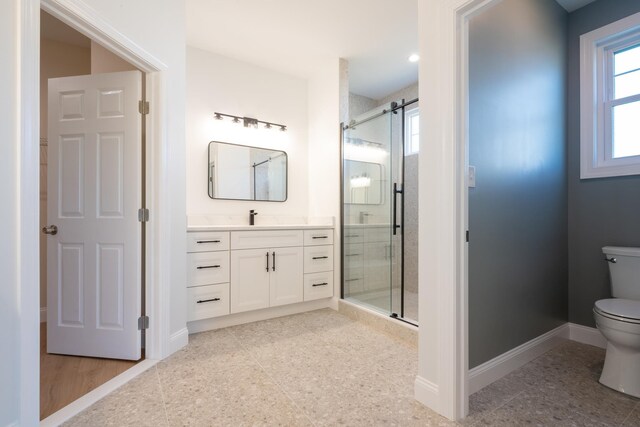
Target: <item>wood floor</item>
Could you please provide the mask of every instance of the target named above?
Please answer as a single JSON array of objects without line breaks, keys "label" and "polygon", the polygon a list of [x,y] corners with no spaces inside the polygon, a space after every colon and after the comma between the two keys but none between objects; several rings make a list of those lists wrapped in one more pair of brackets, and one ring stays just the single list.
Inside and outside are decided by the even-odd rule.
[{"label": "wood floor", "polygon": [[46,349],[46,323],[42,323],[40,333],[40,420],[45,418],[133,366],[139,362],[131,361],[47,354]]}]

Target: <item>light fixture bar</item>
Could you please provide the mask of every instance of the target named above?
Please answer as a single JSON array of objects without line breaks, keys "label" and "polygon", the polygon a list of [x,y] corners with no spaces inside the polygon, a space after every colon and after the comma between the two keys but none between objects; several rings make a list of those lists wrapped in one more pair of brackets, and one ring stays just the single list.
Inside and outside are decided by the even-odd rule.
[{"label": "light fixture bar", "polygon": [[279,127],[281,131],[286,131],[286,125],[270,122],[264,121],[249,117],[242,117],[223,113],[215,112],[213,117],[218,120],[221,120],[225,117],[232,118],[234,123],[238,123],[242,122],[245,127],[251,127],[258,128],[259,124],[264,124],[266,129],[270,129],[274,127]]}]

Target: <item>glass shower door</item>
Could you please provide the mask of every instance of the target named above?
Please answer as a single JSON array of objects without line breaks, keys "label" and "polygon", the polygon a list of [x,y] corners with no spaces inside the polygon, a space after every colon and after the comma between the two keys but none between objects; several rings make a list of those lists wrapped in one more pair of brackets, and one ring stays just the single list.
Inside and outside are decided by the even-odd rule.
[{"label": "glass shower door", "polygon": [[371,112],[371,116],[347,127],[343,133],[343,295],[346,300],[389,314],[393,311],[392,295],[393,251],[394,207],[392,174],[393,170],[392,125],[393,113],[380,111]]}]

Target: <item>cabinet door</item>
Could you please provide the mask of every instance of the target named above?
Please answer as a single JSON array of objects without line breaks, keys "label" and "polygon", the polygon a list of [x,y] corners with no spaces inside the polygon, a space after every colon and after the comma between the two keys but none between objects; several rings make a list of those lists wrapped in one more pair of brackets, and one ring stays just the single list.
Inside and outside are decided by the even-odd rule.
[{"label": "cabinet door", "polygon": [[281,248],[271,249],[271,261],[270,294],[270,307],[293,303],[303,302],[303,271],[304,253],[302,247],[291,247],[289,248]]},{"label": "cabinet door", "polygon": [[252,310],[265,308],[269,306],[269,281],[271,262],[271,253],[266,249],[252,249],[250,250],[235,250],[231,251],[231,277],[230,283],[231,305],[231,313],[237,313]]}]

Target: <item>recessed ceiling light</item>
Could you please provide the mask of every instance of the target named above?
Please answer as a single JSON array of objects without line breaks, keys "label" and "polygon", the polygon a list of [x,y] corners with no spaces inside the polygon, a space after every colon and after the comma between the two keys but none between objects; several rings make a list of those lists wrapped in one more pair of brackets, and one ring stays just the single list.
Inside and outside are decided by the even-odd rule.
[{"label": "recessed ceiling light", "polygon": [[418,54],[413,54],[408,58],[409,62],[410,62],[414,63],[419,61],[420,58]]}]

